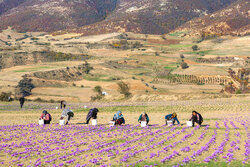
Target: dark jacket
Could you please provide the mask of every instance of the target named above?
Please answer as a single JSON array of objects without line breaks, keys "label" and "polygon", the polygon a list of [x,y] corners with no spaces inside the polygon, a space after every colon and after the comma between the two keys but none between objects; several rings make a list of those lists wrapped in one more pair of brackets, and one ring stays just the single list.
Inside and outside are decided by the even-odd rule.
[{"label": "dark jacket", "polygon": [[92,108],[92,110],[91,108],[86,118],[86,120],[88,120],[92,118],[96,119],[97,117],[97,113],[100,111],[96,108]]},{"label": "dark jacket", "polygon": [[194,119],[195,120],[197,120],[203,122],[203,118],[200,113],[196,112],[195,111],[196,115],[197,116],[192,115],[190,119],[190,121]]},{"label": "dark jacket", "polygon": [[19,100],[19,101],[22,105],[25,101],[25,98],[23,97],[22,96]]},{"label": "dark jacket", "polygon": [[[145,115],[146,117],[146,122],[149,122],[149,118],[147,114]],[[139,117],[138,122],[141,121],[142,117],[142,113]]]}]

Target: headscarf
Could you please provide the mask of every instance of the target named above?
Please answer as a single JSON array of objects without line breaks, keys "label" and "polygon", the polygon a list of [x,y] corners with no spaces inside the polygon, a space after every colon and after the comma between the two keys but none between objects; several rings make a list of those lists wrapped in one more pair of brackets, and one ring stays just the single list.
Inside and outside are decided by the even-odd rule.
[{"label": "headscarf", "polygon": [[119,111],[114,115],[114,119],[117,120],[124,117],[123,116],[122,113],[120,116],[120,112],[121,113],[123,112]]},{"label": "headscarf", "polygon": [[91,108],[86,118],[86,120],[88,120],[95,114],[99,112],[100,111],[96,108],[92,108],[92,110]]},{"label": "headscarf", "polygon": [[175,112],[172,114],[172,118],[178,117],[177,116],[177,114]]},{"label": "headscarf", "polygon": [[45,109],[43,112],[43,113],[45,117],[48,113]]}]

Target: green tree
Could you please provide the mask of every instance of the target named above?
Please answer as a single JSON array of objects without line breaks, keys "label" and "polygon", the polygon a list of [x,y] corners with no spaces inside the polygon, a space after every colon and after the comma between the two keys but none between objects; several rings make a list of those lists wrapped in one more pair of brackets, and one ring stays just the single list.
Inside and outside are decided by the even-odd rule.
[{"label": "green tree", "polygon": [[126,83],[122,81],[121,81],[116,84],[118,84],[118,88],[119,92],[125,96],[127,99],[130,95],[131,97],[130,89],[129,85]]},{"label": "green tree", "polygon": [[189,67],[187,63],[185,62],[184,61],[181,65],[182,70],[183,69],[187,69]]},{"label": "green tree", "polygon": [[95,86],[94,89],[95,92],[99,94],[97,95],[102,95],[102,93],[103,91],[101,86]]},{"label": "green tree", "polygon": [[193,51],[197,51],[199,49],[197,45],[193,45],[192,47]]}]

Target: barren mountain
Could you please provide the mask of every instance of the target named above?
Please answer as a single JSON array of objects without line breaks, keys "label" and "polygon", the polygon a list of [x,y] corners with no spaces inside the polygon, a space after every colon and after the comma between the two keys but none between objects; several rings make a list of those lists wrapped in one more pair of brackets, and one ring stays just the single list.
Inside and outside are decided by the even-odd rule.
[{"label": "barren mountain", "polygon": [[159,34],[166,33],[174,29],[188,21],[194,18],[206,15],[221,9],[236,1],[237,0],[153,0],[76,0],[0,0],[0,29],[6,29],[9,25],[21,31],[45,31],[49,32],[67,29],[70,31],[80,32],[86,34],[94,34],[118,31],[130,31],[134,32]]},{"label": "barren mountain", "polygon": [[[16,3],[15,4],[16,0],[4,0],[1,4],[0,11],[3,11],[2,15],[0,17],[1,24],[0,25],[0,29],[5,29],[9,26],[12,26],[16,29],[22,31],[48,31],[48,32],[60,30],[68,28],[73,28],[97,22],[103,20],[106,15],[110,12],[114,10],[117,0],[27,0],[20,4]],[[4,12],[7,8],[5,6],[11,6],[12,3],[14,3],[16,7],[13,8],[9,7],[8,11]]]},{"label": "barren mountain", "polygon": [[192,20],[183,25],[175,31],[181,31],[190,32],[190,35],[201,35],[199,34],[208,35],[245,35],[250,34],[250,1],[248,0],[239,0],[228,7],[224,9],[220,10],[208,15],[195,19]]},{"label": "barren mountain", "polygon": [[80,32],[86,34],[108,33],[116,31],[127,31],[140,33],[153,34],[161,34],[166,33],[174,29],[188,21],[196,17],[203,16],[218,10],[230,4],[236,0],[215,0],[211,1],[203,0],[192,0],[188,1],[184,0],[120,0],[116,8],[104,21],[96,23],[91,25],[85,26],[79,29],[75,29],[76,32]]},{"label": "barren mountain", "polygon": [[11,9],[16,7],[26,1],[27,0],[0,0],[0,15],[5,12]]}]

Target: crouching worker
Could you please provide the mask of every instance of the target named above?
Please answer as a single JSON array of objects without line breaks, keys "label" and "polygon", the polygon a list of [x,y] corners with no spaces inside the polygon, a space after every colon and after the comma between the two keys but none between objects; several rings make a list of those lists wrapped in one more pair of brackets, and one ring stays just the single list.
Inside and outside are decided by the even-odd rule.
[{"label": "crouching worker", "polygon": [[92,108],[92,110],[91,108],[86,118],[86,124],[88,124],[91,118],[93,119],[97,119],[97,113],[100,111],[96,108]]},{"label": "crouching worker", "polygon": [[125,120],[123,116],[121,111],[118,111],[114,116],[112,121],[115,121],[115,125],[120,125],[125,124]]},{"label": "crouching worker", "polygon": [[192,115],[189,121],[192,121],[192,125],[194,128],[194,124],[197,123],[199,125],[201,125],[203,121],[203,119],[200,113],[196,112],[197,111],[192,111]]},{"label": "crouching worker", "polygon": [[148,115],[144,112],[139,116],[138,122],[141,123],[142,121],[146,121],[146,122],[148,126],[149,120],[149,119]]},{"label": "crouching worker", "polygon": [[40,116],[40,120],[44,120],[44,124],[50,124],[50,123],[52,119],[51,115],[45,110],[41,113],[43,114]]},{"label": "crouching worker", "polygon": [[172,120],[173,122],[173,126],[175,123],[176,120],[178,124],[180,124],[179,119],[178,121],[177,114],[175,113],[167,115],[165,117],[166,124],[167,126],[167,121],[168,121]]},{"label": "crouching worker", "polygon": [[74,114],[72,110],[68,109],[64,109],[62,113],[61,120],[63,120],[65,116],[66,117],[67,117],[66,125],[68,125],[71,118],[74,117]]}]

